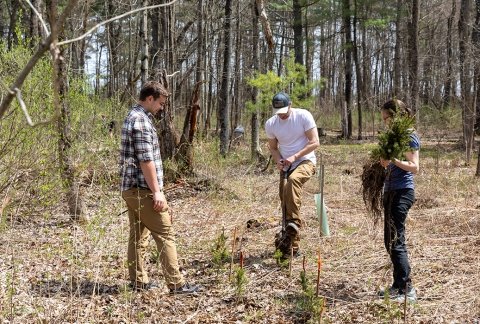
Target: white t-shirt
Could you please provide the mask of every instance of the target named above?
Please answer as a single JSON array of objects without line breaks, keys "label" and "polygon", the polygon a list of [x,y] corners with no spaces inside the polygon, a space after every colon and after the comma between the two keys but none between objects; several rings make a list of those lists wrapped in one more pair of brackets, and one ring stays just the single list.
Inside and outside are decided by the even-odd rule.
[{"label": "white t-shirt", "polygon": [[[285,120],[283,120],[276,115],[273,116],[266,121],[265,126],[266,135],[270,139],[277,139],[280,153],[283,158],[287,158],[295,154],[304,148],[308,143],[308,139],[304,133],[312,128],[316,128],[316,123],[311,113],[307,110],[303,109],[291,108],[291,115]],[[294,168],[301,162],[305,160],[309,160],[316,164],[316,157],[313,151],[295,161],[293,164],[292,168]]]}]

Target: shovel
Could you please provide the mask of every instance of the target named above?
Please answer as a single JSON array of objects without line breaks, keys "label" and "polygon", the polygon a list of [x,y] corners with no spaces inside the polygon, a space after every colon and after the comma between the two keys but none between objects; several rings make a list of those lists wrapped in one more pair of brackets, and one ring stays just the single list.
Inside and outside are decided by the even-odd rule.
[{"label": "shovel", "polygon": [[321,163],[318,174],[319,173],[320,193],[314,195],[316,210],[317,217],[320,223],[320,236],[330,236],[327,213],[324,201],[323,188],[324,190],[324,165]]}]

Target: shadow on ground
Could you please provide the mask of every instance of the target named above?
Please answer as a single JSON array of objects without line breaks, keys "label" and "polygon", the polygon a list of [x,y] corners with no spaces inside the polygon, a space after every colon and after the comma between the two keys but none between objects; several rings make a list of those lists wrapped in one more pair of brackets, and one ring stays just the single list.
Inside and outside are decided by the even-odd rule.
[{"label": "shadow on ground", "polygon": [[69,296],[75,295],[84,297],[98,295],[113,295],[118,294],[121,290],[121,286],[117,285],[108,285],[97,282],[86,280],[78,282],[69,282],[54,280],[45,280],[32,285],[32,289],[33,293],[39,296],[44,297],[56,296],[60,295]]}]

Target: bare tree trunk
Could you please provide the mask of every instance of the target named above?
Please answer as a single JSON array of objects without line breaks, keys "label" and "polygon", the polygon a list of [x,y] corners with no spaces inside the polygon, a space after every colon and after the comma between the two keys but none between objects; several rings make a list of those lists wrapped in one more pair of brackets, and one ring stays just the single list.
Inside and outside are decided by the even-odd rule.
[{"label": "bare tree trunk", "polygon": [[230,130],[229,128],[230,124],[229,120],[230,102],[230,97],[229,93],[231,73],[230,61],[231,51],[231,29],[232,7],[232,0],[226,0],[225,7],[224,37],[223,66],[221,85],[219,96],[219,107],[220,129],[220,153],[224,158],[228,152]]},{"label": "bare tree trunk", "polygon": [[363,136],[362,135],[363,130],[362,119],[362,106],[364,102],[363,83],[363,79],[361,71],[361,65],[359,61],[358,49],[357,38],[358,38],[357,33],[357,0],[354,0],[354,7],[353,30],[353,53],[355,65],[356,77],[357,99],[358,121],[358,139],[361,140]]},{"label": "bare tree trunk", "polygon": [[[252,25],[253,25],[251,37],[252,47],[252,60],[251,58],[253,72],[259,71],[259,45],[258,41],[259,37],[259,30],[258,26],[259,22],[259,5],[263,7],[262,3],[258,4],[263,0],[251,0],[252,10]],[[259,115],[257,107],[252,113],[251,118],[251,155],[252,159],[258,159],[261,155],[262,157],[260,144],[259,139]],[[252,102],[255,107],[258,99],[258,89],[254,87],[250,87],[251,97]]]},{"label": "bare tree trunk", "polygon": [[71,134],[71,110],[67,99],[68,89],[66,62],[63,56],[63,51],[55,45],[59,37],[63,32],[63,26],[57,26],[57,4],[56,0],[48,0],[47,4],[51,29],[51,33],[54,40],[50,50],[53,66],[52,75],[54,91],[54,105],[59,114],[57,125],[57,129],[59,137],[58,148],[59,160],[63,185],[67,192],[67,200],[70,217],[74,220],[78,220],[83,222],[88,221],[82,196],[80,192],[80,187],[75,178],[75,168],[73,162],[71,149],[73,142]]},{"label": "bare tree trunk", "polygon": [[[198,0],[197,7],[197,13],[198,17],[197,24],[197,57],[195,75],[195,84],[203,82],[201,87],[199,91],[199,97],[200,107],[204,110],[205,105],[204,94],[204,86],[205,56],[207,55],[205,45],[205,28],[204,5],[204,0]],[[206,111],[200,111],[199,110],[199,114],[204,115]],[[199,120],[198,125],[201,125]]]},{"label": "bare tree trunk", "polygon": [[[156,126],[157,132],[159,139],[160,149],[162,160],[171,159],[174,157],[179,141],[175,128],[173,121],[173,117],[172,110],[171,101],[167,100],[163,110],[160,114],[159,112],[161,118],[156,118]],[[165,69],[155,77],[169,92],[171,92],[167,78]]]},{"label": "bare tree trunk", "polygon": [[[473,137],[475,133],[480,134],[480,63],[478,59],[474,61],[474,77],[475,101],[474,110],[475,108],[474,132]],[[475,22],[472,34],[472,41],[474,57],[479,58],[480,56],[480,0],[475,0],[475,12],[476,10]]]},{"label": "bare tree trunk", "polygon": [[[150,51],[149,55],[151,59],[151,67],[153,75],[158,75],[162,72],[161,57],[162,57],[160,41],[161,34],[160,27],[160,7],[151,11],[150,15],[151,29],[151,46],[149,46]],[[151,4],[157,4],[159,1],[153,0]]]},{"label": "bare tree trunk", "polygon": [[[196,66],[195,83],[203,81],[204,55],[205,57],[204,38],[204,21],[203,4],[203,0],[198,0],[197,7],[197,12],[198,16],[197,23],[197,59]],[[200,96],[201,98],[201,91]]]},{"label": "bare tree trunk", "polygon": [[282,21],[281,23],[282,35],[280,43],[280,47],[279,51],[280,55],[279,60],[277,72],[278,77],[279,76],[282,74],[283,68],[283,53],[285,45],[286,35],[287,30],[285,22]]},{"label": "bare tree trunk", "polygon": [[401,53],[400,54],[401,46],[401,38],[402,34],[401,27],[401,18],[402,0],[397,0],[395,27],[396,25],[395,37],[396,35],[394,54],[394,58],[393,81],[393,91],[392,96],[399,98],[401,95],[401,86],[400,82],[401,78],[401,59],[400,61]]},{"label": "bare tree trunk", "polygon": [[[40,24],[39,19],[32,9],[31,8],[30,13],[29,34],[32,39],[32,46],[37,42],[40,35]],[[39,11],[39,0],[32,0],[31,3],[32,6]]]},{"label": "bare tree trunk", "polygon": [[[111,97],[115,95],[118,89],[118,75],[119,51],[120,37],[122,29],[121,28],[121,24],[118,22],[114,22],[106,25],[107,35],[108,63],[108,69],[107,96]],[[107,16],[110,17],[114,16],[116,12],[116,2],[113,0],[108,0],[105,5],[107,6]]]},{"label": "bare tree trunk", "polygon": [[408,40],[408,49],[409,71],[410,95],[410,106],[413,112],[416,116],[417,122],[417,128],[419,124],[418,97],[419,82],[418,77],[419,56],[418,51],[418,28],[419,6],[419,0],[411,0],[411,5],[410,7],[411,15],[408,28],[408,32],[409,36]]},{"label": "bare tree trunk", "polygon": [[240,125],[241,119],[240,101],[241,96],[240,94],[242,71],[241,67],[242,45],[242,30],[240,26],[241,18],[242,14],[240,8],[240,1],[237,1],[237,6],[236,27],[235,58],[234,77],[234,81],[232,111],[232,129]]},{"label": "bare tree trunk", "polygon": [[[219,44],[219,40],[212,40],[212,45],[211,43],[208,59],[209,57],[208,64],[208,72],[209,78],[208,82],[207,101],[207,110],[205,118],[205,135],[207,135],[211,128],[211,120],[212,112],[214,111],[215,107],[213,96],[213,91],[215,79],[214,78],[214,70],[213,61],[214,53],[216,52],[216,48]],[[210,31],[214,30],[213,29],[212,23],[210,21]]]},{"label": "bare tree trunk", "polygon": [[[419,90],[419,97],[420,95],[422,105],[428,106],[434,95],[433,83],[433,79],[432,75],[435,73],[435,69],[433,68],[434,54],[434,48],[429,48],[425,50],[422,70],[423,70],[422,76],[420,78],[422,81],[421,86]],[[429,33],[429,39],[435,39],[435,28],[429,28],[431,29],[424,32],[427,36]]]},{"label": "bare tree trunk", "polygon": [[100,84],[101,68],[102,60],[103,48],[103,44],[99,44],[99,42],[96,42],[97,50],[97,56],[95,70],[96,74],[95,75],[95,95],[99,95],[100,93]]},{"label": "bare tree trunk", "polygon": [[444,82],[443,105],[444,108],[450,106],[451,102],[452,94],[452,82],[454,78],[453,74],[452,61],[453,54],[452,43],[453,23],[456,13],[456,0],[452,0],[452,9],[447,21],[446,49],[447,54],[446,61],[446,67],[447,69],[446,74],[446,78]]},{"label": "bare tree trunk", "polygon": [[0,38],[2,38],[3,39],[5,35],[4,33],[5,27],[4,14],[5,16],[7,9],[6,11],[7,6],[5,2],[5,0],[0,0]]},{"label": "bare tree trunk", "polygon": [[478,177],[480,177],[480,146],[478,150],[479,151],[478,156],[477,163],[476,174],[474,174]]},{"label": "bare tree trunk", "polygon": [[[157,67],[155,70],[156,73],[155,78],[161,82],[170,93],[176,94],[176,81],[167,79],[167,71],[173,74],[176,70],[175,52],[173,47],[175,35],[173,26],[174,24],[174,9],[172,5],[168,7],[162,7],[160,11],[160,19],[159,23],[160,29],[158,37],[158,42],[164,54],[165,68],[159,72],[159,66],[160,62],[156,63]],[[171,159],[175,156],[179,140],[173,121],[175,116],[175,95],[171,95],[168,99],[162,113],[156,123],[158,136],[161,140],[159,141],[162,160]],[[165,3],[169,0],[156,0]]]},{"label": "bare tree trunk", "polygon": [[[177,64],[175,46],[175,5],[167,7],[162,7],[162,24],[163,38],[165,45],[164,50],[166,54],[165,66],[167,71],[171,73],[177,71]],[[172,108],[172,118],[176,116],[175,107],[176,107],[175,96],[171,96],[169,100]],[[177,90],[177,83],[172,81],[171,84],[171,93],[176,94]],[[162,0],[164,4],[170,0]]]},{"label": "bare tree trunk", "polygon": [[364,24],[362,24],[362,73],[363,77],[362,82],[362,90],[364,101],[364,108],[369,109],[370,107],[373,116],[372,121],[372,135],[375,131],[375,115],[376,111],[373,108],[374,104],[372,103],[370,98],[371,90],[371,63],[370,65],[371,55],[370,49],[367,45],[367,33],[366,28]]},{"label": "bare tree trunk", "polygon": [[176,156],[176,160],[179,166],[180,171],[185,175],[190,175],[193,171],[193,143],[194,135],[196,130],[198,111],[200,111],[200,90],[202,82],[198,82],[195,86],[194,92],[193,92],[184,123],[182,135],[178,147],[178,153]]},{"label": "bare tree trunk", "polygon": [[344,91],[345,99],[346,119],[343,123],[347,126],[345,128],[347,132],[342,134],[342,137],[347,138],[351,138],[352,132],[352,108],[351,110],[352,102],[352,50],[353,46],[352,37],[352,31],[350,15],[350,0],[343,0],[343,19],[344,25],[345,43],[345,47],[344,51],[345,55],[345,84]]},{"label": "bare tree trunk", "polygon": [[[80,42],[79,49],[79,55],[78,53],[79,59],[79,74],[83,77],[85,73],[86,55],[87,47],[87,43],[86,39],[82,39]],[[84,9],[82,18],[82,22],[81,33],[85,33],[87,29],[89,9],[90,9],[90,0],[85,0]]]},{"label": "bare tree trunk", "polygon": [[468,164],[470,163],[471,159],[473,144],[473,120],[475,115],[474,110],[474,104],[471,99],[471,83],[468,75],[469,65],[468,47],[469,43],[471,30],[469,27],[471,23],[471,16],[472,0],[462,0],[461,2],[460,15],[458,23],[459,34],[460,66],[460,82],[462,98],[463,116],[463,139],[465,144],[466,162]]},{"label": "bare tree trunk", "polygon": [[[307,78],[307,83],[311,83],[313,80],[313,71],[314,47],[315,43],[314,39],[313,31],[311,31],[309,27],[308,12],[308,7],[305,11],[305,24],[304,26],[306,42],[305,61],[306,72]],[[310,89],[306,95],[309,97],[312,95],[311,91]]]},{"label": "bare tree trunk", "polygon": [[[85,37],[84,39],[71,43],[70,48],[70,54],[72,62],[71,67],[72,72],[76,74],[80,77],[83,77],[85,73],[85,63],[86,47],[87,43]],[[77,19],[72,19],[70,22],[71,30],[74,31],[78,29],[80,34],[84,34],[87,30],[88,17],[89,11],[89,4],[90,0],[85,0],[84,4],[82,7],[82,11],[78,13],[75,17]],[[80,26],[75,25],[76,21],[80,21]],[[97,47],[100,42],[96,41]]]},{"label": "bare tree trunk", "polygon": [[303,45],[304,41],[303,32],[302,11],[301,0],[293,0],[293,23],[294,43],[295,63],[299,64],[304,65],[304,52]]},{"label": "bare tree trunk", "polygon": [[[142,54],[141,59],[141,78],[142,84],[146,82],[149,78],[149,48],[148,25],[148,13],[146,9],[142,14],[142,20],[140,28],[141,50]],[[148,0],[144,0],[142,5],[145,7],[149,5]]]},{"label": "bare tree trunk", "polygon": [[18,43],[18,38],[16,33],[16,29],[18,17],[19,7],[19,2],[16,0],[10,0],[9,25],[7,37],[7,47],[10,51],[13,45]]},{"label": "bare tree trunk", "polygon": [[199,0],[197,4],[197,13],[198,17],[197,22],[197,57],[195,78],[196,82],[194,90],[185,116],[183,129],[178,148],[178,152],[176,156],[176,160],[182,173],[188,175],[193,173],[193,142],[194,136],[197,126],[197,122],[198,114],[201,109],[200,103],[201,103],[202,76],[203,56],[204,56],[203,49],[203,0]]}]

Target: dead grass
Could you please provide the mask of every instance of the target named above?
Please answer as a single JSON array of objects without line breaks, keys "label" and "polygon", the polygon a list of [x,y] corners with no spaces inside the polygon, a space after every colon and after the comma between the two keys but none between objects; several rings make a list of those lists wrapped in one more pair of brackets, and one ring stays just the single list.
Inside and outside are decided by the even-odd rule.
[{"label": "dead grass", "polygon": [[[281,214],[277,192],[277,174],[272,170],[262,173],[248,162],[248,146],[241,146],[225,161],[214,156],[211,146],[202,143],[195,157],[197,177],[186,182],[173,185],[167,191],[173,213],[182,268],[188,280],[204,285],[206,291],[196,296],[169,296],[166,288],[142,293],[133,293],[126,289],[127,273],[125,265],[128,224],[126,215],[118,215],[125,209],[118,192],[94,184],[85,189],[92,223],[82,226],[70,224],[60,208],[24,218],[19,215],[10,215],[0,236],[0,322],[32,322],[217,323],[303,323],[311,318],[301,307],[300,273],[302,269],[301,258],[294,260],[291,278],[287,268],[278,267],[272,257],[274,234],[279,230]],[[434,155],[421,156],[422,172],[417,177],[417,203],[411,211],[408,222],[408,242],[414,283],[418,290],[419,302],[407,308],[407,322],[412,323],[477,323],[480,319],[480,197],[480,182],[474,178],[474,166],[466,167],[461,164],[461,153],[449,150],[447,159],[436,161]],[[320,237],[313,196],[318,190],[318,179],[312,179],[305,187],[302,210],[306,224],[302,236],[301,248],[307,262],[307,275],[313,284],[316,279],[316,253],[320,249],[323,262],[319,292],[327,301],[323,319],[324,323],[403,323],[403,306],[385,302],[376,298],[376,290],[390,284],[391,271],[383,243],[382,226],[373,227],[372,219],[366,214],[360,191],[360,173],[370,145],[330,143],[321,147],[322,159],[325,165],[325,200],[327,204],[331,237]],[[230,242],[235,226],[238,232],[237,252],[241,249],[245,256],[245,268],[248,281],[242,301],[235,298],[235,288],[229,276],[227,263],[220,269],[212,264],[211,249],[216,237],[224,230]],[[148,268],[153,280],[162,283],[161,271],[156,263],[153,243]],[[256,219],[258,226],[247,229],[247,221]]]}]

